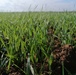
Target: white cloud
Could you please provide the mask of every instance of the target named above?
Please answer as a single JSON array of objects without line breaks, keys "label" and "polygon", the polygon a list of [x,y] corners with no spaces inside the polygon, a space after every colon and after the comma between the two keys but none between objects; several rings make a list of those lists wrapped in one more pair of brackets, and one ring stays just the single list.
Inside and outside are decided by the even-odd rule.
[{"label": "white cloud", "polygon": [[76,1],[74,0],[0,0],[0,10],[4,10],[7,11],[5,10],[16,11],[20,11],[33,10],[41,10],[43,6],[43,10],[48,11],[49,10],[50,12],[50,10],[54,11],[57,10],[55,11],[66,10],[76,10],[76,7],[75,9],[74,5]]}]

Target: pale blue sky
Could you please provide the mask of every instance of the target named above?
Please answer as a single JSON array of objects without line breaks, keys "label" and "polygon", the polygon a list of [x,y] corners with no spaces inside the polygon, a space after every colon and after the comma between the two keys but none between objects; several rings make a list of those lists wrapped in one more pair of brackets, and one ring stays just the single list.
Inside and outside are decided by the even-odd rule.
[{"label": "pale blue sky", "polygon": [[74,10],[75,12],[76,8],[76,0],[0,0],[0,11],[42,11],[40,10],[47,11],[65,11],[63,10],[67,11],[65,10],[69,11],[73,11]]}]

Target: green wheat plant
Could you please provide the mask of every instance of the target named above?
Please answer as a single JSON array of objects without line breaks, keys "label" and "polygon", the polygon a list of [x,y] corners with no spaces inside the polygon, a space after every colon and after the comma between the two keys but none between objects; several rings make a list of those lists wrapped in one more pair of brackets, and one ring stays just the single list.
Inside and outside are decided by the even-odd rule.
[{"label": "green wheat plant", "polygon": [[[76,13],[72,12],[71,13],[69,12],[67,13],[66,11],[65,13],[63,12],[60,13],[56,12],[39,12],[41,13],[33,12],[21,12],[23,13],[17,12],[12,13],[8,12],[10,13],[0,13],[0,53],[2,53],[2,55],[0,57],[0,67],[8,67],[8,71],[9,71],[11,66],[13,65],[19,69],[26,75],[27,71],[26,65],[27,63],[28,55],[27,55],[29,52],[30,56],[30,63],[33,67],[35,75],[42,75],[44,67],[45,61],[45,59],[48,59],[47,63],[49,66],[49,70],[51,74],[52,70],[51,72],[51,66],[53,59],[51,52],[53,51],[54,39],[56,36],[60,41],[61,39],[61,45],[70,44],[76,46],[76,40],[73,39],[76,39]],[[54,31],[52,35],[47,35],[47,32],[49,27],[53,27]],[[62,65],[62,75],[64,75],[64,68],[65,68],[63,64]],[[38,71],[37,64],[41,64],[41,66],[39,66],[39,73]],[[48,45],[48,39],[50,39],[50,45]],[[2,50],[3,48],[4,50]],[[5,54],[4,51],[5,50]]]}]

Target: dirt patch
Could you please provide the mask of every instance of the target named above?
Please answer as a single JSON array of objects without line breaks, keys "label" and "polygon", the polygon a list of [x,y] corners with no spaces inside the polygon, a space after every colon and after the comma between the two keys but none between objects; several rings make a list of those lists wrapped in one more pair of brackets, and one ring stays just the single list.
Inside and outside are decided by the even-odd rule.
[{"label": "dirt patch", "polygon": [[[53,55],[54,59],[53,63],[52,62],[51,69],[52,69],[52,74],[51,75],[62,75],[62,62],[64,62],[65,71],[64,72],[65,72],[65,75],[68,75],[69,72],[70,74],[75,74],[76,73],[76,48],[73,46],[69,44],[65,44],[65,45],[63,45],[61,44],[61,40],[58,38],[54,36],[53,36],[53,33],[54,33],[55,29],[53,27],[51,27],[48,29],[48,43],[50,45],[50,42],[52,46],[52,48],[53,50],[52,50],[52,55]],[[74,36],[74,38],[73,41],[76,41],[76,37]],[[52,41],[49,41],[49,40],[51,40],[51,36],[53,40],[53,42]],[[52,43],[51,42],[52,42]],[[52,44],[53,43],[53,44]]]}]

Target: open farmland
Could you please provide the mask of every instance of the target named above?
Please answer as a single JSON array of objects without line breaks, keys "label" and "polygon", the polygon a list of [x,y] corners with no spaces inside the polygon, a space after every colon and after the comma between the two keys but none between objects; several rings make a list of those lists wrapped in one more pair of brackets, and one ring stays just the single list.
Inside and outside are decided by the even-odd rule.
[{"label": "open farmland", "polygon": [[0,75],[36,75],[75,75],[76,73],[76,13],[74,12],[59,12],[61,13],[55,12],[42,12],[38,13],[34,12],[28,12],[24,13],[0,13]]}]

